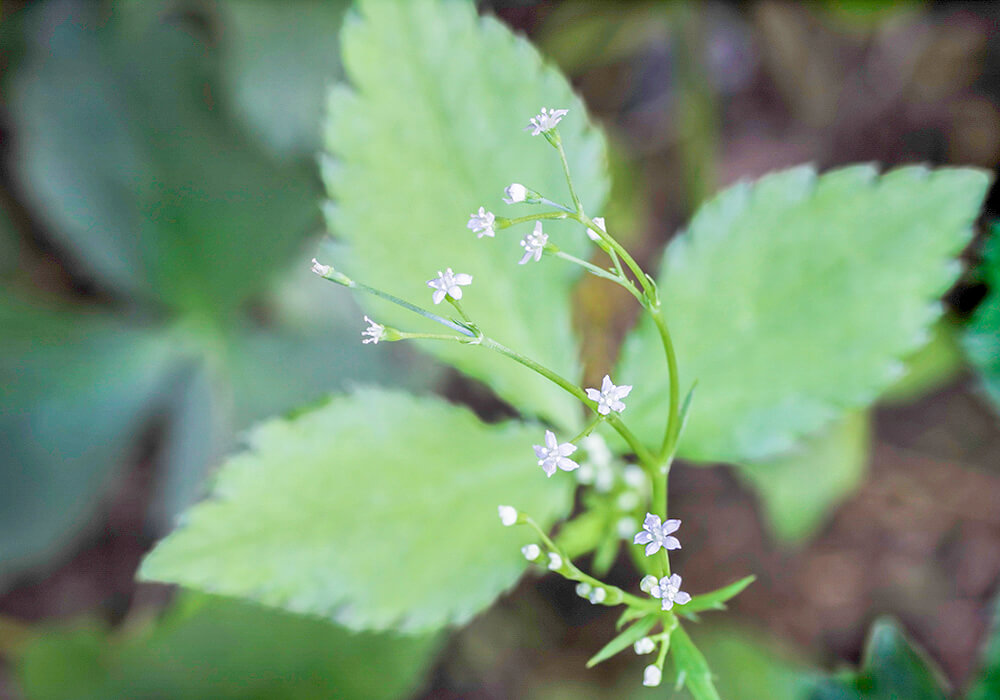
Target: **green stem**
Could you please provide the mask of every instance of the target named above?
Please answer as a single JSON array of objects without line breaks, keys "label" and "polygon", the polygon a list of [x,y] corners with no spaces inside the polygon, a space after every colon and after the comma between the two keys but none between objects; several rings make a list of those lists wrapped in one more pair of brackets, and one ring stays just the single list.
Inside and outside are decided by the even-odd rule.
[{"label": "green stem", "polygon": [[631,293],[642,305],[644,298],[627,277],[614,274],[595,265],[557,249],[554,250],[554,255],[567,261],[580,266],[596,276],[612,281],[621,286]]},{"label": "green stem", "polygon": [[595,414],[589,422],[579,434],[572,438],[569,442],[574,443],[590,434],[598,424],[605,418],[599,414]]},{"label": "green stem", "polygon": [[563,212],[544,212],[533,215],[510,218],[497,219],[497,228],[501,230],[517,224],[546,219],[566,219],[572,217],[572,212],[567,213]]},{"label": "green stem", "polygon": [[579,214],[574,218],[599,236],[624,261],[643,288],[643,290],[650,302],[654,299],[655,293],[648,279],[641,268],[627,251],[611,236],[593,222],[590,218],[583,214]]},{"label": "green stem", "polygon": [[446,297],[447,301],[454,307],[464,321],[471,324],[472,322],[470,318],[466,313],[457,299],[456,299],[449,294]]},{"label": "green stem", "polygon": [[578,216],[583,216],[583,207],[581,202],[575,191],[570,172],[569,166],[558,130],[554,129],[552,132],[553,136],[552,142],[556,147],[559,154],[562,165],[572,200]]},{"label": "green stem", "polygon": [[455,342],[468,343],[467,339],[463,337],[445,334],[413,333],[409,332],[397,331],[400,340],[423,339],[440,340],[457,341]]},{"label": "green stem", "polygon": [[[575,397],[596,413],[597,403],[588,398],[583,389],[544,366],[484,335],[479,344],[487,348],[504,355],[525,366],[553,382]],[[650,465],[654,464],[654,456],[623,423],[617,414],[610,414],[604,418],[627,442],[643,464]]]},{"label": "green stem", "polygon": [[659,461],[668,465],[676,450],[680,430],[679,419],[679,411],[680,403],[678,369],[676,353],[668,327],[661,308],[649,310],[659,331],[667,362],[669,383],[669,408],[663,443],[659,455]]},{"label": "green stem", "polygon": [[346,285],[351,288],[360,290],[384,299],[426,318],[441,324],[466,336],[474,338],[475,334],[468,329],[450,320],[414,305],[408,302],[383,291],[353,280],[350,285]]}]

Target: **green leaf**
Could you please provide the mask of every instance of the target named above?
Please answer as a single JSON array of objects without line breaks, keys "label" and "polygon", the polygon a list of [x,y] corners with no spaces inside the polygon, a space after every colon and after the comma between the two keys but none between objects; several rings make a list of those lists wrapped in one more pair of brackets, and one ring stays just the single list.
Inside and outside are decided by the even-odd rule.
[{"label": "green leaf", "polygon": [[496,505],[508,503],[532,515],[544,528],[569,511],[570,480],[546,480],[530,456],[530,444],[539,437],[539,428],[517,424],[484,425],[470,411],[436,400],[366,388],[290,420],[271,421],[257,428],[250,437],[251,450],[230,460],[218,473],[210,499],[188,510],[179,529],[162,541],[146,559],[139,574],[145,579],[177,583],[212,592],[249,598],[271,606],[322,616],[354,628],[425,630],[467,621],[517,580],[526,566],[519,550],[526,535],[500,525]]},{"label": "green leaf", "polygon": [[787,543],[801,542],[815,533],[836,506],[860,485],[866,475],[871,438],[868,413],[854,411],[830,426],[819,435],[812,436],[790,454],[768,461],[738,465],[737,470],[751,485],[759,496],[767,524],[779,539]]},{"label": "green leaf", "polygon": [[707,610],[724,610],[726,602],[739,594],[755,581],[756,576],[751,575],[709,593],[693,596],[690,602],[677,608],[679,614],[695,613]]},{"label": "green leaf", "polygon": [[0,384],[4,387],[0,401],[0,444],[4,445],[0,485],[0,584],[8,576],[53,556],[74,542],[69,533],[82,531],[108,483],[111,473],[123,462],[165,381],[171,352],[162,339],[141,328],[127,328],[119,320],[100,314],[53,310],[7,297],[0,297]]},{"label": "green leaf", "polygon": [[72,257],[76,270],[94,277],[96,282],[142,299],[152,299],[211,318],[228,312],[265,286],[279,265],[299,253],[307,229],[318,217],[315,187],[305,168],[278,167],[245,140],[214,96],[221,95],[211,50],[180,17],[168,24],[149,6],[125,7],[106,16],[90,4],[48,3],[32,8],[28,54],[9,86],[10,115],[19,152],[13,161],[18,178],[34,210]]},{"label": "green leaf", "polygon": [[616,655],[632,645],[647,634],[657,623],[659,619],[657,615],[651,615],[639,620],[613,639],[587,662],[586,667],[590,668]]},{"label": "green leaf", "polygon": [[994,226],[982,263],[979,269],[980,276],[990,287],[989,293],[977,308],[963,338],[963,346],[970,361],[977,372],[981,387],[986,396],[991,400],[995,408],[1000,412],[1000,227]]},{"label": "green leaf", "polygon": [[109,698],[156,698],[160,700],[242,699],[295,700],[390,700],[409,696],[415,690],[439,641],[432,637],[398,637],[386,634],[354,633],[328,623],[225,598],[189,595],[173,608],[165,618],[138,634],[116,635],[94,623],[44,630],[18,655],[17,674],[27,695],[34,700],[105,700]]},{"label": "green leaf", "polygon": [[967,700],[990,700],[1000,697],[1000,600],[994,606],[993,619],[985,642],[978,676],[974,682],[967,696]]},{"label": "green leaf", "polygon": [[904,698],[908,700],[945,700],[946,694],[942,688],[941,675],[920,650],[910,644],[896,624],[887,619],[880,619],[873,625],[868,641],[862,670],[858,673],[818,682],[809,700],[896,700]]},{"label": "green leaf", "polygon": [[[331,231],[354,246],[351,262],[341,266],[351,276],[403,298],[430,306],[429,280],[446,267],[475,277],[461,304],[487,334],[573,380],[580,374],[576,342],[570,327],[570,290],[578,275],[575,269],[552,257],[521,267],[519,241],[533,224],[525,224],[480,240],[465,226],[471,212],[483,206],[502,216],[529,215],[537,208],[501,204],[504,186],[518,181],[556,200],[569,200],[557,153],[542,137],[533,137],[522,128],[543,105],[570,109],[559,127],[579,194],[589,212],[598,215],[608,188],[603,138],[587,121],[585,108],[562,76],[543,63],[533,46],[490,17],[479,18],[472,3],[438,0],[419,0],[404,3],[364,0],[346,24],[342,37],[344,66],[354,89],[333,90],[325,141],[331,157],[323,175],[333,203],[327,216]],[[502,397],[526,412],[540,414],[564,426],[576,423],[574,400],[552,384],[509,360],[473,347],[429,341],[425,349],[489,385]],[[544,224],[552,242],[568,252],[586,257],[592,247],[581,226],[555,220]],[[376,319],[406,329],[421,327],[422,319],[367,297],[362,302]]]},{"label": "green leaf", "polygon": [[330,85],[341,77],[338,37],[343,17],[350,3],[345,0],[298,0],[293,7],[270,0],[227,0],[219,5],[224,31],[221,38],[222,77],[240,115],[258,137],[278,155],[311,158],[321,147],[321,124],[325,98]]},{"label": "green leaf", "polygon": [[[872,166],[852,166],[819,176],[809,167],[795,168],[727,189],[699,209],[688,230],[668,245],[657,279],[679,358],[681,387],[698,380],[698,393],[679,452],[691,460],[736,462],[765,459],[790,450],[803,436],[814,433],[846,411],[870,404],[899,375],[900,361],[926,342],[929,327],[941,314],[940,296],[954,283],[961,268],[954,258],[968,242],[990,178],[983,172],[967,169],[900,168],[880,176]],[[663,354],[654,325],[646,319],[628,339],[616,378],[634,385],[626,418],[635,431],[653,443],[660,438],[668,388]]]},{"label": "green leaf", "polygon": [[695,700],[721,700],[712,680],[712,675],[705,658],[695,645],[682,626],[678,624],[674,629],[671,636],[671,652],[676,671],[678,686],[682,684],[686,687]]}]

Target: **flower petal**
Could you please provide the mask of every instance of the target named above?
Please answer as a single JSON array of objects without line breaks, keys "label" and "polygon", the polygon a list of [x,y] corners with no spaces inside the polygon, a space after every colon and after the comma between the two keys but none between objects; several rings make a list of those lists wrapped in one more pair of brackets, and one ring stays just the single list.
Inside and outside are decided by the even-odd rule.
[{"label": "flower petal", "polygon": [[545,435],[545,443],[549,450],[557,450],[557,440],[554,432],[550,430],[546,430]]},{"label": "flower petal", "polygon": [[652,531],[661,527],[661,521],[660,517],[648,512],[647,513],[643,522],[643,528],[647,530]]},{"label": "flower petal", "polygon": [[561,469],[565,471],[572,471],[579,468],[580,465],[576,462],[566,457],[558,457],[556,461],[557,466]]},{"label": "flower petal", "polygon": [[685,604],[691,601],[691,597],[688,593],[684,592],[678,592],[674,599],[676,603],[681,604]]},{"label": "flower petal", "polygon": [[664,539],[663,546],[666,550],[672,550],[681,549],[681,545],[678,539],[672,536],[669,536]]},{"label": "flower petal", "polygon": [[473,280],[472,276],[466,273],[460,273],[454,276],[455,284],[462,285],[470,285]]},{"label": "flower petal", "polygon": [[677,519],[669,519],[663,522],[661,532],[665,535],[669,535],[678,530],[681,524],[681,520]]},{"label": "flower petal", "polygon": [[653,540],[652,535],[647,531],[644,530],[637,533],[634,537],[633,544],[639,544],[643,545],[647,544]]},{"label": "flower petal", "polygon": [[646,545],[645,551],[645,556],[651,556],[660,550],[661,544],[655,540]]}]

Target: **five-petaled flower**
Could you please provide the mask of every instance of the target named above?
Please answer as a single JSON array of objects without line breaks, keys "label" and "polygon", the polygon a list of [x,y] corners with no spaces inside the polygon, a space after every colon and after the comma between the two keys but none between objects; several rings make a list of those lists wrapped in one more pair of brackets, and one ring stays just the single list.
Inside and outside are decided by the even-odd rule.
[{"label": "five-petaled flower", "polygon": [[661,600],[663,610],[670,610],[674,604],[682,605],[690,602],[691,597],[687,592],[680,591],[681,577],[675,573],[668,577],[661,578],[657,584],[651,588],[650,593],[652,596]]},{"label": "five-petaled flower", "polygon": [[543,107],[539,114],[529,120],[529,124],[524,130],[531,130],[533,137],[546,132],[556,127],[563,117],[568,113],[568,109],[547,109]]},{"label": "five-petaled flower", "polygon": [[369,324],[367,328],[362,331],[363,344],[376,344],[384,338],[384,333],[385,329],[384,325],[379,324],[370,319],[368,316],[364,316],[364,320]]},{"label": "five-petaled flower", "polygon": [[438,277],[427,282],[427,285],[435,290],[432,297],[435,304],[439,304],[447,295],[456,300],[462,299],[462,291],[460,287],[469,285],[472,281],[472,276],[464,273],[454,274],[451,268],[447,268],[445,272],[438,271]]},{"label": "five-petaled flower", "polygon": [[527,189],[524,185],[517,183],[513,183],[505,188],[505,196],[503,199],[504,202],[509,204],[525,202],[527,195]]},{"label": "five-petaled flower", "polygon": [[679,527],[682,521],[675,519],[669,519],[661,523],[661,517],[647,512],[643,525],[643,530],[634,535],[634,544],[646,545],[645,550],[646,556],[651,556],[662,548],[668,550],[680,549],[681,545],[678,539],[672,535]]},{"label": "five-petaled flower", "polygon": [[485,236],[491,237],[495,237],[495,215],[491,212],[487,211],[484,207],[480,207],[477,213],[472,213],[466,227],[477,233],[477,238],[481,238]]},{"label": "five-petaled flower", "polygon": [[548,240],[548,235],[542,232],[542,221],[537,221],[533,231],[527,234],[520,244],[526,250],[519,263],[523,265],[533,258],[536,261],[540,261],[545,246]]},{"label": "five-petaled flower", "polygon": [[632,389],[631,385],[616,386],[612,382],[609,376],[605,374],[600,391],[594,388],[586,388],[587,397],[598,403],[597,412],[602,415],[607,415],[612,411],[620,413],[625,409],[625,405],[621,399],[626,398]]},{"label": "five-petaled flower", "polygon": [[556,436],[551,430],[546,430],[545,435],[545,445],[534,445],[533,448],[538,459],[538,465],[542,467],[548,477],[552,476],[558,468],[568,472],[579,468],[579,464],[567,457],[576,451],[577,446],[570,443],[558,443]]}]

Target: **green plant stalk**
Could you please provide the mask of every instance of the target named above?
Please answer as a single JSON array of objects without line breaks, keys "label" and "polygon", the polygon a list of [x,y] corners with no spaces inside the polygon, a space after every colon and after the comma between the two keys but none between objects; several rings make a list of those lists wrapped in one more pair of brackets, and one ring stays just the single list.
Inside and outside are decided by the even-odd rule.
[{"label": "green plant stalk", "polygon": [[[578,399],[596,413],[598,404],[587,397],[583,389],[544,366],[486,336],[483,336],[478,344],[508,357],[525,366],[553,382]],[[636,454],[640,461],[647,469],[651,469],[655,459],[653,455],[624,424],[618,415],[610,414],[604,418],[625,440]]]},{"label": "green plant stalk", "polygon": [[538,220],[548,220],[552,219],[561,220],[572,218],[572,212],[542,212],[535,215],[510,218],[497,218],[497,228],[504,229],[521,223],[525,223]]},{"label": "green plant stalk", "polygon": [[553,252],[555,256],[582,267],[591,273],[598,277],[609,280],[623,287],[631,294],[642,304],[644,299],[642,295],[628,279],[621,272],[614,274],[593,264],[566,253],[556,248]]}]

